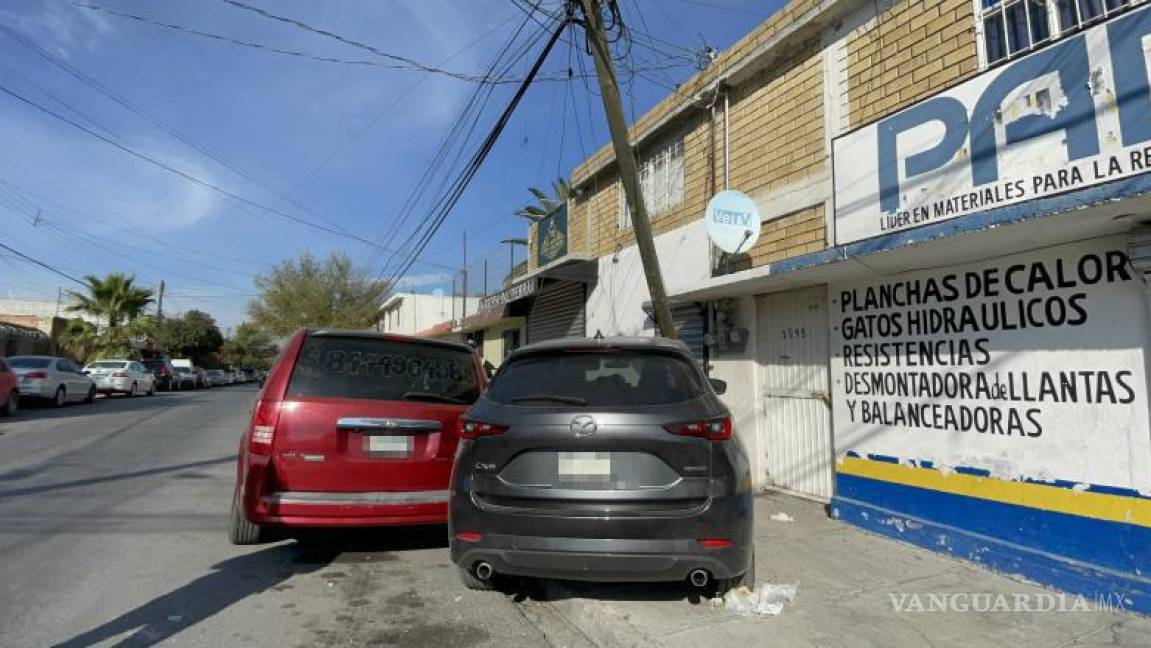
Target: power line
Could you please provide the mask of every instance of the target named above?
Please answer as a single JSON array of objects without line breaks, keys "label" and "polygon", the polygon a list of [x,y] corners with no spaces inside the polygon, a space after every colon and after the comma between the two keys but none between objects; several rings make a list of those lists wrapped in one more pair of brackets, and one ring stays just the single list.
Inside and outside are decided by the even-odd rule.
[{"label": "power line", "polygon": [[89,284],[49,264],[42,262],[19,251],[1,242],[0,247],[8,251],[22,259],[30,263],[37,265],[71,281],[84,286]]},{"label": "power line", "polygon": [[192,175],[184,171],[94,131],[0,84],[0,91],[19,101],[61,121],[126,153],[169,172],[197,185],[204,187],[222,195],[250,206],[311,228],[367,244],[392,255],[399,254],[363,237],[318,224],[252,200]]}]

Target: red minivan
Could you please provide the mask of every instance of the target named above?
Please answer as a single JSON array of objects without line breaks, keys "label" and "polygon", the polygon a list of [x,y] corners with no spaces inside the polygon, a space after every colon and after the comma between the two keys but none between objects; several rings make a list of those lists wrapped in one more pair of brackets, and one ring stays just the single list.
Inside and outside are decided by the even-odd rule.
[{"label": "red minivan", "polygon": [[488,381],[478,356],[471,347],[456,343],[371,332],[301,329],[290,339],[269,373],[241,441],[229,531],[233,544],[261,542],[263,528],[407,525],[446,522],[449,480],[457,443],[458,417],[476,400]]}]

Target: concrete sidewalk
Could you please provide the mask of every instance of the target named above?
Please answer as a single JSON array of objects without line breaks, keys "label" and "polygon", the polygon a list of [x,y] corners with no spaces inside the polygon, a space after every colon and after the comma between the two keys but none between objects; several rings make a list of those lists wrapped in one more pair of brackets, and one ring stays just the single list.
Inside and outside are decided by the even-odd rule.
[{"label": "concrete sidewalk", "polygon": [[[570,648],[632,646],[704,647],[807,646],[1151,646],[1151,619],[1085,600],[1090,610],[1082,611],[1083,601],[1029,583],[995,574],[979,566],[870,534],[828,518],[824,506],[778,493],[756,500],[757,580],[762,583],[798,583],[798,596],[777,616],[740,617],[704,601],[691,602],[682,588],[646,585],[600,585],[548,582],[519,603],[520,611],[547,635],[552,645]],[[1056,607],[1055,611],[977,611],[1004,605],[1016,607]],[[773,521],[769,516],[783,511],[795,521]],[[914,611],[917,601],[924,611]]]}]

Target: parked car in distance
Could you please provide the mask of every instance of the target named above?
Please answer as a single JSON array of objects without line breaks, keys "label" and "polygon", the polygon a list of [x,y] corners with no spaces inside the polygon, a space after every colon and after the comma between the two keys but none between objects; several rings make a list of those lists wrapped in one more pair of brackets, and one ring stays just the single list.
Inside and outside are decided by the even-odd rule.
[{"label": "parked car in distance", "polygon": [[524,346],[508,356],[489,388],[461,420],[461,439],[452,480],[449,529],[450,554],[468,588],[491,589],[493,576],[500,574],[591,581],[686,581],[698,588],[728,589],[754,579],[751,474],[745,450],[733,433],[730,413],[717,396],[727,388],[721,381],[709,381],[684,344],[660,338],[574,338]]},{"label": "parked car in distance", "polygon": [[99,392],[110,395],[119,393],[133,398],[141,393],[150,396],[155,394],[155,380],[153,374],[139,361],[123,359],[93,361],[84,368],[84,373],[89,375],[95,382],[95,387]]},{"label": "parked car in distance", "polygon": [[153,374],[156,389],[163,391],[172,391],[181,387],[181,381],[176,372],[174,365],[167,359],[147,359],[139,361]]},{"label": "parked car in distance", "polygon": [[302,329],[293,335],[267,378],[242,438],[229,533],[231,542],[242,545],[259,541],[265,528],[374,526],[443,523],[447,517],[447,492],[460,415],[477,399],[486,382],[476,351],[463,344],[368,332]]},{"label": "parked car in distance", "polygon": [[202,389],[211,388],[212,386],[211,382],[206,372],[206,370],[200,367],[193,367],[192,372],[195,377],[195,387],[198,389]]},{"label": "parked car in distance", "polygon": [[207,375],[212,386],[224,386],[228,384],[228,378],[225,371],[217,369],[206,370]]},{"label": "parked car in distance", "polygon": [[6,416],[11,417],[17,414],[19,406],[19,389],[17,376],[8,365],[4,359],[0,357],[0,416]]},{"label": "parked car in distance", "polygon": [[67,358],[51,356],[8,356],[7,363],[18,377],[21,399],[35,398],[50,401],[55,407],[61,407],[70,402],[93,402],[97,391],[94,381],[82,372],[75,362]]},{"label": "parked car in distance", "polygon": [[178,379],[179,389],[195,389],[197,383],[196,376],[191,367],[176,365],[174,368]]}]

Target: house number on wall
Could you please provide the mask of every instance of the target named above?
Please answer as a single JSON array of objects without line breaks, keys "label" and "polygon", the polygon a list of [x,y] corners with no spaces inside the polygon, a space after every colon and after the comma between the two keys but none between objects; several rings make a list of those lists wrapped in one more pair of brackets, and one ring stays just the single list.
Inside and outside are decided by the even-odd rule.
[{"label": "house number on wall", "polygon": [[807,337],[807,331],[806,327],[786,327],[781,330],[781,335],[782,339],[802,339]]}]

